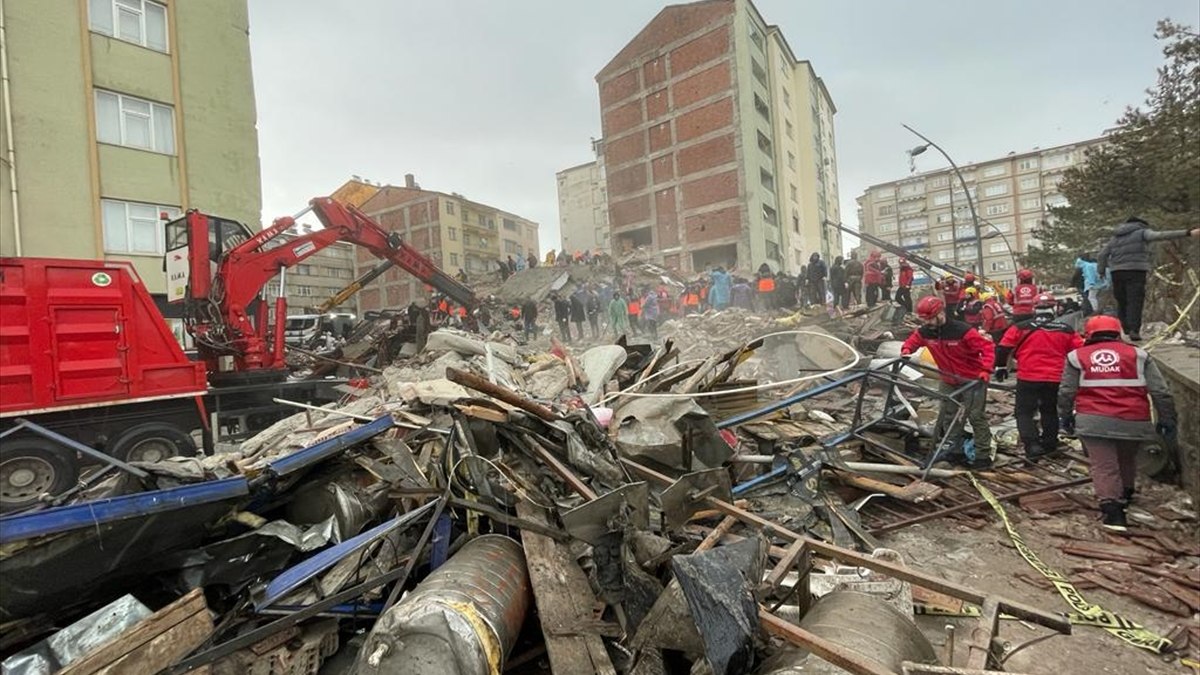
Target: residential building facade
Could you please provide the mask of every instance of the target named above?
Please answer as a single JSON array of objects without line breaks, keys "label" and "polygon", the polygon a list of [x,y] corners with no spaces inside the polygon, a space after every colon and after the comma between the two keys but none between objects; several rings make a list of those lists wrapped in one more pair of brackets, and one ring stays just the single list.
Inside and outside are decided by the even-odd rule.
[{"label": "residential building facade", "polygon": [[[404,241],[418,249],[446,272],[454,276],[461,270],[473,275],[497,273],[499,261],[530,255],[539,256],[537,223],[495,207],[470,200],[461,195],[422,189],[411,174],[407,174],[404,186],[382,185],[359,207],[387,230],[400,233]],[[420,298],[427,298],[430,290],[402,269],[392,268],[360,293],[359,306],[361,311],[403,307]],[[356,253],[356,274],[361,275],[379,262],[370,252],[359,248]]]},{"label": "residential building facade", "polygon": [[[320,306],[356,278],[356,262],[355,247],[348,243],[335,243],[309,256],[304,262],[289,268],[285,277],[285,292],[289,315],[316,313]],[[304,224],[299,224],[279,237],[288,243],[312,231],[312,227]],[[353,297],[332,311],[357,313],[358,297]],[[267,285],[266,297],[277,297],[279,289],[278,278]]]},{"label": "residential building facade", "polygon": [[666,7],[595,76],[599,86],[609,216],[614,252],[645,246],[665,266],[685,273],[718,265],[750,271],[765,261],[776,270],[798,271],[813,251],[828,255],[841,249],[840,233],[822,223],[839,218],[832,99],[810,64],[795,57],[778,27],[767,24],[750,0],[709,0]]},{"label": "residential building facade", "polygon": [[[1052,217],[1048,209],[1068,203],[1058,189],[1066,170],[1084,161],[1088,150],[1105,142],[1102,137],[1071,144],[1024,152],[960,167],[967,191],[950,167],[917,174],[902,179],[871,186],[857,199],[860,230],[935,261],[977,272],[979,247],[983,246],[984,276],[1010,285],[1015,279],[1017,259],[1038,242],[1037,231],[1043,221]],[[966,194],[973,200],[981,226],[977,234]]]},{"label": "residential building facade", "polygon": [[571,253],[587,250],[612,253],[608,222],[607,189],[602,161],[599,159],[562,170],[556,174],[559,204],[560,248]]},{"label": "residential building facade", "polygon": [[4,49],[10,75],[0,105],[0,254],[130,261],[161,305],[165,300],[162,215],[173,217],[192,207],[260,228],[261,196],[255,103],[249,49],[247,1],[241,0],[93,0],[82,2],[4,1]]}]

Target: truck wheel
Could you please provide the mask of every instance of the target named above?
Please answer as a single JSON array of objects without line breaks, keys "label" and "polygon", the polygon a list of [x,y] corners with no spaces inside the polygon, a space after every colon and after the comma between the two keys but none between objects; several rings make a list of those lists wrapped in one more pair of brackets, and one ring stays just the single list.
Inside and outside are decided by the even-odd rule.
[{"label": "truck wheel", "polygon": [[112,445],[110,454],[118,459],[128,462],[136,461],[153,462],[176,456],[194,456],[197,448],[191,437],[176,426],[165,423],[147,423],[132,427],[120,435]]},{"label": "truck wheel", "polygon": [[78,479],[79,469],[74,453],[57,447],[48,440],[25,438],[5,442],[0,453],[0,513],[20,509],[35,505],[43,494],[57,495],[74,486]]}]

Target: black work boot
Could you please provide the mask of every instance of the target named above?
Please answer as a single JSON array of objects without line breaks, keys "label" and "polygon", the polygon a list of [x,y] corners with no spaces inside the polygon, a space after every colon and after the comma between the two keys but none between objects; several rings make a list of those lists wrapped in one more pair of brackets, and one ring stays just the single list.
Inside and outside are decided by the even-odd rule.
[{"label": "black work boot", "polygon": [[1040,443],[1035,442],[1026,446],[1025,453],[1025,458],[1030,461],[1036,461],[1037,459],[1051,455],[1057,452],[1057,447],[1052,446],[1048,447]]},{"label": "black work boot", "polygon": [[1125,506],[1120,500],[1105,500],[1100,503],[1100,508],[1102,515],[1102,526],[1106,529],[1119,532],[1125,532],[1128,528],[1125,512]]}]

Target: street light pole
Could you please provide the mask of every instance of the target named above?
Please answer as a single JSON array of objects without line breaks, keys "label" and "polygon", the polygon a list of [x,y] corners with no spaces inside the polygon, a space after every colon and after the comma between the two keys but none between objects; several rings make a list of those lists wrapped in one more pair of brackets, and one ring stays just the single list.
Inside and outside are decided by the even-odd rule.
[{"label": "street light pole", "polygon": [[977,247],[976,273],[982,278],[984,274],[984,262],[982,248],[982,240],[980,222],[973,199],[970,193],[964,177],[958,166],[945,150],[929,139],[912,128],[905,124],[904,128],[924,141],[926,145],[916,147],[909,151],[910,158],[920,154],[930,147],[936,149],[950,164],[964,190],[972,218]]}]

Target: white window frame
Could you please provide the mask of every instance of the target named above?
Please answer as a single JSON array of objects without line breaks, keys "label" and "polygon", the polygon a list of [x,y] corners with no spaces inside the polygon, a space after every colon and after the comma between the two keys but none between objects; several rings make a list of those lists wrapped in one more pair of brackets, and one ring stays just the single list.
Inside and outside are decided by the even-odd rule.
[{"label": "white window frame", "polygon": [[889,233],[896,232],[897,228],[897,223],[893,221],[891,222],[884,222],[878,224],[878,232],[883,233]]},{"label": "white window frame", "polygon": [[986,186],[983,191],[984,197],[991,197],[1007,195],[1009,191],[1009,187],[1007,183],[997,183]]},{"label": "white window frame", "polygon": [[988,249],[989,253],[1002,253],[1007,251],[1007,245],[1002,242],[995,242],[990,244]]},{"label": "white window frame", "polygon": [[[104,89],[96,88],[94,94],[94,102],[97,118],[96,122],[98,142],[173,156],[177,154],[177,140],[175,131],[173,106]],[[117,106],[118,138],[114,141],[100,126],[100,104],[102,97],[115,97]],[[145,147],[128,142],[126,124],[126,115],[148,118],[150,147]],[[157,148],[157,125],[164,123],[158,116],[159,111],[166,115],[165,123],[170,132],[171,147],[167,149]],[[144,103],[150,107],[150,113],[147,117],[138,111],[126,109],[126,102]]]},{"label": "white window frame", "polygon": [[1018,165],[1018,171],[1029,171],[1038,169],[1040,165],[1039,159],[1036,157],[1032,157],[1021,160]]},{"label": "white window frame", "polygon": [[1005,214],[1010,212],[1010,205],[1007,201],[1003,203],[988,205],[985,210],[985,215],[996,215]]},{"label": "white window frame", "polygon": [[[91,31],[162,53],[170,53],[170,19],[167,6],[161,3],[150,0],[89,0],[89,22]],[[163,23],[162,48],[150,45],[146,19],[148,6],[162,11]],[[120,35],[120,17],[122,10],[138,16],[140,40],[132,40]],[[103,20],[106,14],[110,25],[97,22]]]},{"label": "white window frame", "polygon": [[983,178],[988,178],[1005,175],[1007,172],[1007,166],[1003,165],[995,165],[984,168],[982,171]]},{"label": "white window frame", "polygon": [[[159,205],[141,202],[104,198],[101,202],[102,226],[105,253],[128,255],[164,255],[164,242],[163,221],[160,216],[165,212],[171,221],[183,214],[178,206]],[[148,206],[154,209],[155,245],[154,250],[134,250],[132,246],[134,229],[134,220],[143,221],[148,220],[143,218],[131,218],[130,213],[130,205],[139,206]],[[124,249],[112,246],[109,234],[109,228],[118,226],[108,222],[105,204],[122,206],[124,210],[124,221],[123,226],[126,245]]]}]

